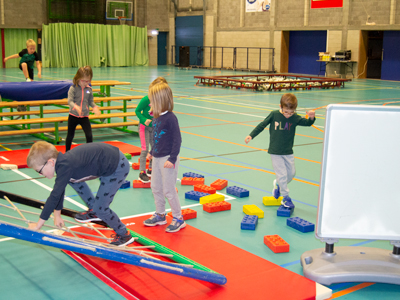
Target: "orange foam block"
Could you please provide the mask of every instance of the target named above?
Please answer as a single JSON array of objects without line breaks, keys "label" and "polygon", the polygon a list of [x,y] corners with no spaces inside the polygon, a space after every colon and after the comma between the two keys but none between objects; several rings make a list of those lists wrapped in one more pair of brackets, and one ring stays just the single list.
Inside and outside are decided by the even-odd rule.
[{"label": "orange foam block", "polygon": [[181,181],[181,185],[204,185],[204,178],[185,177],[183,177]]},{"label": "orange foam block", "polygon": [[266,235],[268,236],[264,236],[264,243],[275,253],[289,252],[290,245],[285,241],[278,235]]},{"label": "orange foam block", "polygon": [[[197,211],[190,209],[183,209],[182,211],[181,209],[182,216],[184,220],[187,220],[197,218]],[[170,212],[169,211],[168,216],[172,217],[172,212]]]},{"label": "orange foam block", "polygon": [[217,202],[207,203],[203,204],[203,210],[209,212],[207,213],[211,213],[221,211],[231,210],[231,203],[224,201],[221,201]]},{"label": "orange foam block", "polygon": [[215,188],[204,185],[195,185],[194,187],[194,191],[196,191],[210,194],[214,194],[216,193],[216,189]]},{"label": "orange foam block", "polygon": [[151,188],[151,182],[145,183],[141,182],[143,181],[137,180],[133,180],[132,184],[133,188]]},{"label": "orange foam block", "polygon": [[[132,169],[137,170],[141,169],[140,168],[140,163],[132,163]],[[146,165],[146,169],[150,168],[149,167],[149,162],[147,162]]]},{"label": "orange foam block", "polygon": [[228,183],[228,181],[226,180],[221,179],[217,179],[217,180],[210,184],[212,185],[209,185],[217,190],[222,190],[223,188],[227,187]]}]

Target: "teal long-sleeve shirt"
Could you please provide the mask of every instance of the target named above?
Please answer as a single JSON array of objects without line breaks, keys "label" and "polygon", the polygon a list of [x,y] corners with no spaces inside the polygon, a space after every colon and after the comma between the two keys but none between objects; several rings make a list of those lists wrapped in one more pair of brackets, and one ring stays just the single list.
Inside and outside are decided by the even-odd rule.
[{"label": "teal long-sleeve shirt", "polygon": [[[141,124],[145,125],[145,121],[148,119],[153,119],[153,116],[150,115],[150,111],[151,107],[150,105],[150,101],[147,95],[146,96],[142,98],[137,107],[135,110],[135,112]],[[152,127],[152,121],[148,126],[148,127]]]},{"label": "teal long-sleeve shirt", "polygon": [[249,134],[253,139],[260,133],[269,125],[270,141],[268,151],[268,153],[272,154],[281,155],[288,155],[293,154],[293,148],[296,126],[311,126],[315,123],[315,118],[312,120],[304,118],[295,113],[291,117],[287,118],[278,110],[272,112]]}]

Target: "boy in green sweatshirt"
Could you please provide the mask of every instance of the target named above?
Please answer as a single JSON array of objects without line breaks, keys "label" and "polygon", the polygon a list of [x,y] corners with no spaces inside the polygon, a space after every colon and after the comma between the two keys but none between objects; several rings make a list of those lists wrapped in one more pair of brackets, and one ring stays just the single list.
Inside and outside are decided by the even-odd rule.
[{"label": "boy in green sweatshirt", "polygon": [[311,110],[307,112],[308,119],[300,116],[296,113],[297,103],[297,99],[295,95],[287,93],[282,96],[280,103],[280,109],[273,111],[244,139],[247,144],[260,133],[269,125],[270,140],[268,152],[271,156],[272,163],[276,178],[273,183],[273,195],[277,200],[281,195],[283,198],[281,204],[289,208],[295,208],[289,195],[288,183],[291,182],[295,175],[295,167],[293,149],[296,126],[312,126],[315,121],[315,112]]}]

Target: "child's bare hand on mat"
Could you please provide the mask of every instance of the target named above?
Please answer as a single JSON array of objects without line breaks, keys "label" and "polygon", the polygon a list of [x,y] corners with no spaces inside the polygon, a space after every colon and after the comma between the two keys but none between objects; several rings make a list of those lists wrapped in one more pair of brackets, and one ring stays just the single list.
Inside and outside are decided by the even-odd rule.
[{"label": "child's bare hand on mat", "polygon": [[251,136],[247,136],[245,139],[245,143],[247,144],[248,143],[252,140],[252,137]]}]

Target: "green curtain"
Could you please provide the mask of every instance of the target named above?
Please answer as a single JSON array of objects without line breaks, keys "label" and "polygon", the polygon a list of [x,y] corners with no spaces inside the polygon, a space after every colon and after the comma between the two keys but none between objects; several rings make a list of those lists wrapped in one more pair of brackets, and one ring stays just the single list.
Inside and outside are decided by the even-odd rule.
[{"label": "green curtain", "polygon": [[149,61],[148,54],[147,27],[141,28],[125,25],[114,25],[86,24],[55,23],[47,25],[43,25],[42,40],[42,63],[43,67],[77,67],[88,65],[95,67],[99,67],[103,64],[109,66],[139,66],[148,65]]},{"label": "green curtain", "polygon": [[[22,50],[26,48],[26,41],[29,39],[33,39],[38,46],[37,35],[37,29],[4,29],[4,41],[5,51],[4,56],[7,57],[12,55],[17,54]],[[16,58],[17,59],[11,59],[6,62],[6,68],[12,68],[19,67],[19,63],[20,59]],[[36,64],[33,65],[36,67]],[[37,52],[37,47],[36,50]]]}]

